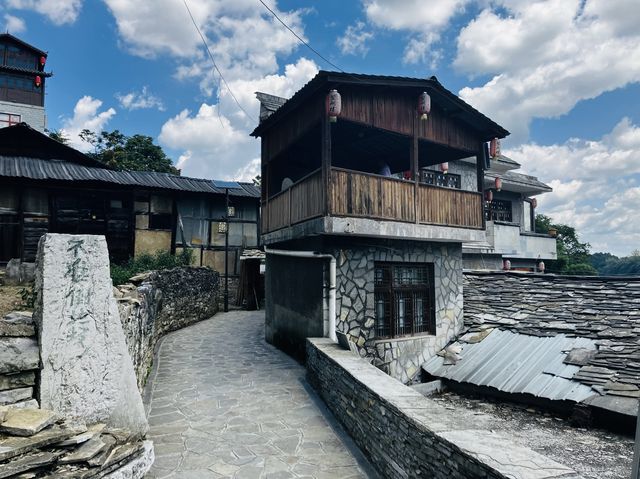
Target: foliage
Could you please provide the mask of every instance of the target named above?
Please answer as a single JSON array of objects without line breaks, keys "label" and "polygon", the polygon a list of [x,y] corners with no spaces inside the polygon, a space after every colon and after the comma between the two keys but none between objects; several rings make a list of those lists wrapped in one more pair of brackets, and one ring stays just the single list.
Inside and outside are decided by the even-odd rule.
[{"label": "foliage", "polygon": [[88,155],[107,165],[119,169],[135,171],[149,171],[180,174],[179,170],[174,167],[171,160],[164,152],[160,146],[153,144],[153,139],[148,136],[138,134],[127,136],[117,130],[111,132],[103,131],[99,134],[84,128],[80,134],[80,138],[94,147],[94,152]]},{"label": "foliage", "polygon": [[191,249],[184,249],[181,253],[174,255],[167,252],[159,252],[154,255],[148,254],[142,254],[134,258],[130,258],[124,265],[111,264],[111,277],[114,285],[119,285],[128,282],[130,278],[142,272],[167,269],[191,265],[192,261],[193,253]]},{"label": "foliage", "polygon": [[556,242],[557,254],[557,260],[545,262],[547,271],[554,273],[563,274],[587,275],[597,274],[597,270],[590,265],[590,244],[581,242],[574,227],[568,225],[552,223],[552,219],[545,215],[536,214],[536,231],[542,233],[547,233],[551,227],[557,230]]},{"label": "foliage", "polygon": [[22,302],[22,307],[29,309],[33,309],[35,305],[35,301],[36,297],[34,289],[33,284],[30,284],[19,290],[19,292]]},{"label": "foliage", "polygon": [[610,275],[640,275],[640,254],[636,254],[635,250],[630,256],[624,257],[618,257],[609,253],[595,253],[591,255],[590,262],[591,264],[600,274],[605,276]]},{"label": "foliage", "polygon": [[69,143],[69,138],[65,136],[64,137],[64,132],[61,130],[45,130],[48,134],[49,137],[65,145]]}]

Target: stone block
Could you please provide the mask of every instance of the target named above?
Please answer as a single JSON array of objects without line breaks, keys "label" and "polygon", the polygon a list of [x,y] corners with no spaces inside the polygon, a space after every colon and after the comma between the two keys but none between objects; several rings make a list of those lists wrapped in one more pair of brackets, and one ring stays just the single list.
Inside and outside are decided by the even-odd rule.
[{"label": "stone block", "polygon": [[40,339],[42,365],[40,391],[41,405],[66,417],[88,423],[105,422],[108,426],[124,428],[134,435],[143,435],[148,428],[141,397],[138,391],[133,365],[127,347],[109,273],[110,266],[106,242],[104,236],[47,234],[42,237],[39,244],[37,260],[39,267],[36,279],[37,300],[34,314]]},{"label": "stone block", "polygon": [[30,386],[35,386],[35,373],[31,371],[28,372],[23,372],[11,374],[4,374],[0,375],[0,391]]},{"label": "stone block", "polygon": [[31,312],[22,311],[18,312],[12,312],[10,313],[0,320],[0,336],[19,337],[29,337],[35,335],[35,327]]},{"label": "stone block", "polygon": [[14,258],[8,262],[5,270],[4,283],[8,285],[16,285],[25,284],[33,281],[35,276],[35,263],[23,263],[19,258]]},{"label": "stone block", "polygon": [[53,423],[57,420],[56,414],[51,411],[43,409],[9,409],[3,422],[0,426],[0,431],[6,433],[17,436],[32,436]]},{"label": "stone block", "polygon": [[20,402],[21,401],[27,400],[32,398],[34,390],[33,387],[25,387],[23,388],[19,388],[0,391],[0,405],[6,405]]},{"label": "stone block", "polygon": [[0,373],[10,373],[37,369],[39,365],[39,357],[38,344],[35,338],[0,337]]}]

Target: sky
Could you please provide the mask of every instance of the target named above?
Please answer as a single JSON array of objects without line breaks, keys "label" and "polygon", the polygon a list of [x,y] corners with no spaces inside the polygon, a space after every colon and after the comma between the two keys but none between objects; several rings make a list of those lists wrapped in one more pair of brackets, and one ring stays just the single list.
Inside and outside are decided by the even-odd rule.
[{"label": "sky", "polygon": [[[553,192],[538,197],[538,211],[577,228],[581,239],[590,243],[593,251],[609,251],[621,257],[640,247],[640,8],[637,0],[353,0],[263,0],[287,25],[332,63],[347,72],[438,78],[444,86],[512,132],[502,145],[502,152],[522,164],[522,170],[553,186]],[[306,47],[278,22],[259,0],[186,0],[224,79],[216,72],[182,0],[0,0],[0,18],[5,30],[49,53],[47,68],[55,74],[47,83],[46,109],[49,129],[63,131],[78,149],[89,149],[76,135],[84,128],[153,136],[186,176],[249,180],[259,173],[259,141],[250,137],[260,108],[253,92],[262,91],[289,98],[321,69],[336,69]]]}]

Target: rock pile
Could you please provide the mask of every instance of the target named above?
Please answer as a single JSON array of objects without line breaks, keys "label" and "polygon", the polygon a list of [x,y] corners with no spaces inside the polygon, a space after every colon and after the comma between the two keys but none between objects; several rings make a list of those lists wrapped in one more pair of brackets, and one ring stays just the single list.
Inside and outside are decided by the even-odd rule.
[{"label": "rock pile", "polygon": [[37,407],[37,403],[34,399],[34,387],[36,379],[36,372],[39,367],[39,352],[34,322],[30,312],[13,312],[0,319],[0,406],[14,404],[22,407],[26,406]]},{"label": "rock pile", "polygon": [[127,431],[106,428],[104,424],[86,425],[61,419],[52,411],[30,408],[1,407],[0,412],[0,479],[10,478],[31,479],[50,477],[65,479],[78,478],[87,479],[92,478],[133,479],[142,478],[150,468],[154,458],[153,448],[150,441],[142,441],[130,436]]}]

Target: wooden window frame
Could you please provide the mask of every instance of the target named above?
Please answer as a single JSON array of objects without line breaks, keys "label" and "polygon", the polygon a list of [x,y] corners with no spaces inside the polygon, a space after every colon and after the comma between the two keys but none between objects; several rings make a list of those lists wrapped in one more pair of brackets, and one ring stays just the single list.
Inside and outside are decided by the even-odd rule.
[{"label": "wooden window frame", "polygon": [[[435,304],[434,267],[433,263],[416,263],[374,262],[374,306],[376,339],[390,339],[394,338],[432,335],[436,335]],[[415,270],[414,273],[403,276],[409,270]]]},{"label": "wooden window frame", "polygon": [[16,114],[5,112],[0,112],[0,127],[7,127],[15,125],[21,123],[22,119],[20,114]]}]

